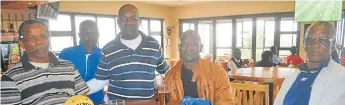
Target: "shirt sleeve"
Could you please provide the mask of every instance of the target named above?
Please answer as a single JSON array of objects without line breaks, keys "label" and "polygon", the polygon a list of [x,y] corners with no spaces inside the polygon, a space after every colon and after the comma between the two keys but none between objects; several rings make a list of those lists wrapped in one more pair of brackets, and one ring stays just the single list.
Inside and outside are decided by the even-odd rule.
[{"label": "shirt sleeve", "polygon": [[1,105],[20,105],[21,103],[21,94],[19,90],[18,91],[18,86],[16,84],[14,80],[9,77],[5,75],[3,75],[1,81]]},{"label": "shirt sleeve", "polygon": [[161,49],[160,49],[159,53],[160,55],[158,59],[157,69],[156,67],[157,72],[161,74],[165,74],[170,68],[165,59],[163,55],[163,53]]},{"label": "shirt sleeve", "polygon": [[98,62],[97,70],[95,75],[95,79],[102,80],[108,80],[110,75],[110,68],[108,66],[108,61],[104,53],[103,54],[103,50],[100,55],[99,64]]},{"label": "shirt sleeve", "polygon": [[89,88],[85,82],[81,77],[79,72],[77,71],[79,70],[75,70],[74,72],[75,80],[75,94],[78,95],[86,94],[90,89]]},{"label": "shirt sleeve", "polygon": [[62,59],[66,60],[68,57],[66,55],[65,49],[64,51],[63,49],[59,55],[59,58]]}]

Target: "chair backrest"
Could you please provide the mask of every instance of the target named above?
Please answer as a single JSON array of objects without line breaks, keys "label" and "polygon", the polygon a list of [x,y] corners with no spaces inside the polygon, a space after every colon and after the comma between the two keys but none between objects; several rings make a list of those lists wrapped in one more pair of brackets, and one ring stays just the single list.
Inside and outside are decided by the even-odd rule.
[{"label": "chair backrest", "polygon": [[236,105],[269,105],[269,86],[267,85],[250,84],[242,83],[231,83],[232,91],[235,96],[235,101]]}]

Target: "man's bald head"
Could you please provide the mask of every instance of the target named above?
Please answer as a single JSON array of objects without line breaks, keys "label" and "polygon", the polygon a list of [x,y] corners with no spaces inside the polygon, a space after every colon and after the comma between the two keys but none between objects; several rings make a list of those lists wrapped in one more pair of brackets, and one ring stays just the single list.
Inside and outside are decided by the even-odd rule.
[{"label": "man's bald head", "polygon": [[188,36],[189,37],[193,37],[195,40],[196,41],[200,43],[201,43],[201,39],[199,34],[195,31],[191,30],[188,30],[184,32],[180,38],[181,43],[183,39]]},{"label": "man's bald head", "polygon": [[129,4],[127,4],[123,6],[119,9],[118,14],[119,18],[123,18],[124,15],[129,11],[131,11],[137,13],[137,16],[139,16],[139,12],[137,8],[138,7],[133,6],[135,5]]}]

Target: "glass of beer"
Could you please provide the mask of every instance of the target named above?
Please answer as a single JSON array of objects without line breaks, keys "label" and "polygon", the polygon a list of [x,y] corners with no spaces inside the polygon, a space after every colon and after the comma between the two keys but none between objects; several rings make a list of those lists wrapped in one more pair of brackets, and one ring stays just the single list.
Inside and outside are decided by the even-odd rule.
[{"label": "glass of beer", "polygon": [[119,99],[114,99],[116,100],[111,100],[109,101],[109,105],[125,105],[125,100]]},{"label": "glass of beer", "polygon": [[159,86],[158,91],[158,96],[159,104],[162,105],[170,105],[168,104],[170,99],[170,94],[171,94],[168,88],[168,85],[166,84],[161,84],[163,85]]}]

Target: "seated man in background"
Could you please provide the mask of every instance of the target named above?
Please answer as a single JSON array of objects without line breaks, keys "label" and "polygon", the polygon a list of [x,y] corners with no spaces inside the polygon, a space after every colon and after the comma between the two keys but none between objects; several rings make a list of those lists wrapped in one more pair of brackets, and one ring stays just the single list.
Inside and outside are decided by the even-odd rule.
[{"label": "seated man in background", "polygon": [[228,63],[227,62],[228,71],[232,70],[230,69],[235,69],[244,67],[245,65],[242,59],[241,58],[241,50],[238,48],[236,48],[232,50],[232,56]]},{"label": "seated man in background", "polygon": [[226,72],[218,65],[205,59],[201,59],[199,54],[202,50],[201,40],[199,35],[196,31],[189,30],[184,32],[179,47],[179,51],[181,56],[181,60],[166,74],[165,80],[168,85],[170,92],[171,92],[170,105],[177,105],[181,100],[184,96],[188,96],[196,98],[203,98],[211,101],[213,105],[229,105],[233,104],[232,96],[230,93],[231,90],[229,82],[229,78]]},{"label": "seated man in background", "polygon": [[257,61],[255,64],[255,67],[270,67],[275,66],[277,65],[273,63],[273,58],[272,60],[273,56],[273,53],[272,52],[267,50],[268,51],[264,51],[261,56],[261,61]]},{"label": "seated man in background", "polygon": [[281,88],[275,100],[274,104],[277,105],[343,105],[345,102],[345,68],[331,59],[330,51],[336,50],[334,46],[330,47],[330,45],[334,45],[335,41],[336,30],[333,25],[327,22],[317,22],[309,26],[306,32],[304,40],[304,48],[306,52],[308,58],[306,63],[297,66],[301,71],[290,75],[283,83]]},{"label": "seated man in background", "polygon": [[[86,20],[80,23],[79,34],[80,41],[78,46],[67,48],[62,51],[59,56],[62,59],[68,60],[72,62],[76,67],[79,70],[80,74],[84,81],[88,81],[94,78],[96,70],[97,70],[97,65],[99,61],[99,57],[101,50],[101,49],[97,47],[98,40],[99,36],[98,29],[96,22],[90,20]],[[95,105],[99,105],[102,102],[104,94],[102,89],[95,93],[90,95],[88,95]]]},{"label": "seated man in background", "polygon": [[294,46],[293,45],[290,49],[291,55],[287,56],[286,59],[286,64],[289,65],[290,65],[291,62],[292,64],[293,65],[297,65],[305,63],[304,62],[304,61],[300,56],[296,55],[297,51],[297,48]]},{"label": "seated man in background", "polygon": [[19,32],[19,43],[21,47],[25,49],[25,51],[21,58],[21,61],[12,68],[5,73],[2,77],[1,82],[1,105],[54,105],[63,104],[73,95],[78,95],[85,94],[90,90],[80,76],[79,72],[75,69],[73,64],[69,61],[58,59],[53,53],[49,51],[49,33],[47,25],[43,22],[38,20],[27,20],[20,25]]}]

